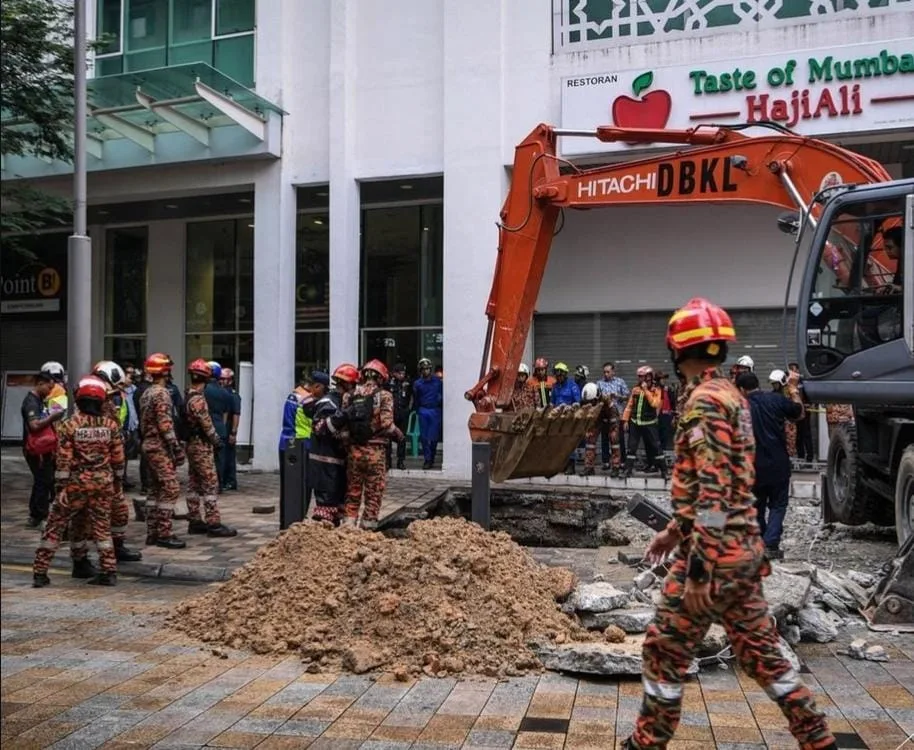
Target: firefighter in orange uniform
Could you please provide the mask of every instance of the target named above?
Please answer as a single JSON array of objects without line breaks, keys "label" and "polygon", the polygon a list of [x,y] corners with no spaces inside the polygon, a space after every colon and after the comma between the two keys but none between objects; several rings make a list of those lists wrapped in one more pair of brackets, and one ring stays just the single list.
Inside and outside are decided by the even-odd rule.
[{"label": "firefighter in orange uniform", "polygon": [[540,408],[551,405],[551,392],[555,381],[554,377],[547,374],[549,363],[547,359],[542,357],[536,359],[534,363],[534,371],[527,381],[529,386],[534,393],[535,407]]},{"label": "firefighter in orange uniform", "polygon": [[58,492],[52,507],[33,565],[33,587],[40,588],[50,584],[47,572],[67,527],[79,512],[86,509],[89,517],[89,535],[97,547],[101,572],[88,580],[90,584],[112,586],[116,583],[116,560],[111,533],[111,499],[115,492],[114,478],[122,475],[125,459],[119,424],[102,413],[102,406],[108,395],[105,383],[97,377],[89,376],[80,380],[76,392],[77,413],[60,424],[55,480]]},{"label": "firefighter in orange uniform", "polygon": [[530,373],[529,366],[522,363],[519,366],[512,396],[512,411],[519,411],[526,408],[532,408],[536,406],[536,395],[529,385],[529,377]]},{"label": "firefighter in orange uniform", "polygon": [[755,445],[749,406],[736,388],[718,369],[727,356],[728,343],[737,340],[731,319],[724,309],[697,297],[671,316],[666,337],[676,369],[688,379],[685,408],[675,440],[676,459],[672,487],[673,520],[653,540],[645,556],[655,563],[679,546],[680,550],[663,585],[662,598],[643,644],[643,702],[634,732],[621,746],[627,750],[662,750],[672,738],[680,719],[684,679],[696,649],[713,621],[722,622],[742,668],[778,704],[802,750],[831,750],[837,747],[823,714],[817,710],[812,694],[779,649],[779,637],[762,592],[762,578],[770,573],[756,517],[753,494]]},{"label": "firefighter in orange uniform", "polygon": [[[389,439],[401,434],[393,422],[393,399],[391,393],[382,387],[389,377],[386,365],[375,358],[362,367],[362,383],[343,396],[343,411],[346,417],[346,427],[349,437],[349,445],[347,457],[347,486],[343,526],[360,526],[371,531],[376,528],[387,477],[386,464],[386,446]],[[359,516],[364,501],[364,506],[360,525]]]}]

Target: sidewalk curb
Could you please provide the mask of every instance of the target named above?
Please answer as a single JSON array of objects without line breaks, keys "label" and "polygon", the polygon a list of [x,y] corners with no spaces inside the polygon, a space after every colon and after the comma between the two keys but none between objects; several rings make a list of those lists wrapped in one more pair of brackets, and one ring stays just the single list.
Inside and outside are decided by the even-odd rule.
[{"label": "sidewalk curb", "polygon": [[[189,582],[204,583],[221,582],[230,579],[235,568],[204,565],[192,565],[179,563],[140,562],[118,562],[118,573],[131,576]],[[34,554],[20,549],[1,549],[0,554],[0,564],[19,565],[31,567],[34,561]],[[57,563],[56,559],[52,563],[52,568],[63,570],[67,569]]]}]

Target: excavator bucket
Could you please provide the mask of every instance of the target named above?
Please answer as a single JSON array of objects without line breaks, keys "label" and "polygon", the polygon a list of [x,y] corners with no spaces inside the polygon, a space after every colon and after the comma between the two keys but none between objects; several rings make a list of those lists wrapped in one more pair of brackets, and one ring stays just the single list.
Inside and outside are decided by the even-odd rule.
[{"label": "excavator bucket", "polygon": [[543,476],[550,477],[560,473],[564,470],[573,451],[578,448],[585,435],[598,421],[602,404],[583,406],[566,406],[526,409],[516,412],[478,412],[471,415],[469,425],[472,441],[489,443],[491,447],[491,481],[502,482],[511,479]]},{"label": "excavator bucket", "polygon": [[914,535],[910,535],[901,546],[894,560],[886,566],[887,570],[884,577],[877,586],[862,612],[872,630],[889,631],[914,632]]}]

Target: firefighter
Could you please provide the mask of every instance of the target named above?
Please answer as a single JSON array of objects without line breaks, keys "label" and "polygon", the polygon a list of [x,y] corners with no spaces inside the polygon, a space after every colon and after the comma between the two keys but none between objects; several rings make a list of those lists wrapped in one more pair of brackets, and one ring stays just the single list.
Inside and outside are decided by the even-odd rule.
[{"label": "firefighter", "polygon": [[[396,363],[392,369],[392,376],[385,387],[392,393],[394,406],[394,421],[397,427],[404,435],[408,431],[408,427],[412,397],[412,385],[406,375],[406,366],[402,363]],[[397,442],[397,458],[396,469],[405,470],[406,444],[406,439]],[[387,468],[390,469],[392,465],[392,444],[390,442],[387,453]]]},{"label": "firefighter", "polygon": [[521,363],[518,368],[514,389],[512,396],[512,411],[519,411],[526,408],[534,408],[536,405],[536,393],[529,387],[528,380],[530,374],[530,370],[528,365]]},{"label": "firefighter", "polygon": [[731,318],[722,308],[698,297],[671,316],[668,326],[667,341],[676,369],[688,379],[686,409],[675,439],[676,460],[672,491],[673,517],[666,529],[656,535],[645,555],[654,564],[680,546],[663,586],[661,601],[643,644],[643,702],[633,734],[621,745],[628,750],[664,749],[675,732],[680,719],[684,680],[696,649],[713,621],[722,622],[741,666],[781,708],[801,749],[828,750],[836,747],[823,714],[817,710],[812,695],[779,650],[779,636],[762,593],[762,577],[770,573],[758,527],[751,490],[754,480],[754,439],[749,406],[739,392],[721,373],[718,366],[726,359],[728,344],[736,339]]},{"label": "firefighter", "polygon": [[399,440],[398,431],[393,422],[393,399],[390,393],[382,388],[382,384],[388,380],[388,372],[385,364],[373,358],[361,368],[362,383],[343,396],[343,406],[350,443],[347,454],[347,488],[343,524],[347,526],[358,526],[360,512],[364,500],[361,527],[370,530],[376,528],[387,477],[385,460],[386,442],[392,436]]},{"label": "firefighter", "polygon": [[551,403],[551,392],[555,381],[553,377],[547,374],[548,371],[549,361],[545,358],[540,357],[535,360],[533,373],[528,380],[528,384],[535,394],[535,407],[540,408],[545,407]]},{"label": "firefighter", "polygon": [[67,377],[66,371],[62,364],[56,361],[48,361],[41,366],[40,372],[50,376],[53,382],[52,389],[46,400],[46,404],[47,408],[50,413],[61,412],[66,412],[68,408]]},{"label": "firefighter", "polygon": [[346,467],[348,436],[346,429],[346,418],[342,410],[342,400],[358,384],[359,372],[355,365],[343,363],[333,371],[331,379],[335,388],[317,400],[314,410],[308,473],[314,496],[315,504],[311,518],[315,521],[327,521],[338,527],[340,522],[347,489],[347,476]]},{"label": "firefighter", "polygon": [[[116,421],[121,429],[120,437],[123,442],[123,427],[127,418],[128,410],[125,397],[121,390],[126,382],[126,374],[118,364],[112,361],[101,361],[94,366],[92,374],[104,382],[107,390],[107,396],[102,406],[102,414]],[[129,507],[123,485],[123,474],[114,478],[114,493],[111,503],[111,531],[116,557],[119,562],[132,562],[142,560],[142,553],[126,548],[126,534],[129,521]],[[85,540],[87,529],[84,525],[83,530],[73,529],[71,549],[78,539]]]},{"label": "firefighter", "polygon": [[665,481],[667,477],[666,463],[659,442],[659,416],[662,405],[662,393],[660,388],[654,384],[654,376],[652,368],[642,365],[637,372],[639,384],[633,388],[622,417],[623,428],[628,430],[625,477],[629,479],[632,475],[639,445],[643,442],[646,454],[647,469],[656,467]]},{"label": "firefighter", "polygon": [[[600,427],[599,419],[585,435],[584,442],[584,470],[581,476],[593,476],[595,473],[596,451],[596,443]],[[581,397],[583,405],[592,405],[601,402],[596,383],[585,383],[582,389],[582,395]]]},{"label": "firefighter", "polygon": [[116,584],[116,561],[111,533],[111,498],[114,494],[114,479],[121,475],[125,460],[119,426],[116,421],[102,415],[102,406],[108,395],[105,383],[97,377],[89,376],[80,380],[76,392],[77,412],[61,424],[55,476],[59,488],[33,564],[33,586],[37,588],[49,585],[48,569],[66,528],[80,510],[87,509],[90,519],[90,535],[97,548],[101,572],[89,579],[89,584],[111,586]]},{"label": "firefighter", "polygon": [[588,365],[578,365],[575,370],[574,381],[582,391],[584,387],[589,381],[589,376],[590,374]]},{"label": "firefighter", "polygon": [[419,359],[418,368],[419,376],[413,384],[413,402],[418,416],[420,441],[422,447],[424,462],[422,468],[426,470],[433,468],[442,425],[443,383],[441,378],[435,377],[432,372],[432,363],[428,358]]},{"label": "firefighter", "polygon": [[[188,516],[188,534],[205,534],[210,537],[234,537],[238,532],[233,528],[222,524],[218,504],[218,480],[214,460],[214,450],[222,446],[222,439],[217,433],[209,413],[204,389],[212,377],[212,368],[204,359],[198,358],[188,366],[190,385],[185,394],[185,423],[188,435],[186,451],[189,477],[187,498]],[[201,518],[201,498],[204,512]]]},{"label": "firefighter", "polygon": [[168,354],[154,353],[146,358],[144,369],[152,378],[152,384],[143,394],[140,401],[140,421],[142,437],[142,449],[147,459],[150,476],[150,491],[146,505],[147,538],[145,544],[171,549],[185,548],[187,543],[174,535],[172,523],[173,511],[181,491],[175,470],[185,462],[186,456],[176,433],[174,421],[175,409],[167,383],[174,363]]}]

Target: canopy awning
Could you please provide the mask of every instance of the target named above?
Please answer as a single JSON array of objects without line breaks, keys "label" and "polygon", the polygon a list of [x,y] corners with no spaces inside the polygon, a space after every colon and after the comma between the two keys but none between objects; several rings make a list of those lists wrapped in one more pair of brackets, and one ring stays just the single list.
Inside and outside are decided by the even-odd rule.
[{"label": "canopy awning", "polygon": [[[87,135],[87,170],[96,171],[217,159],[224,160],[246,157],[278,158],[281,154],[282,109],[203,62],[88,79],[87,88],[88,110]],[[3,179],[49,176],[72,172],[72,164],[36,157],[10,157],[4,159]],[[34,127],[28,122],[11,122],[6,120],[3,127],[25,128]]]}]

